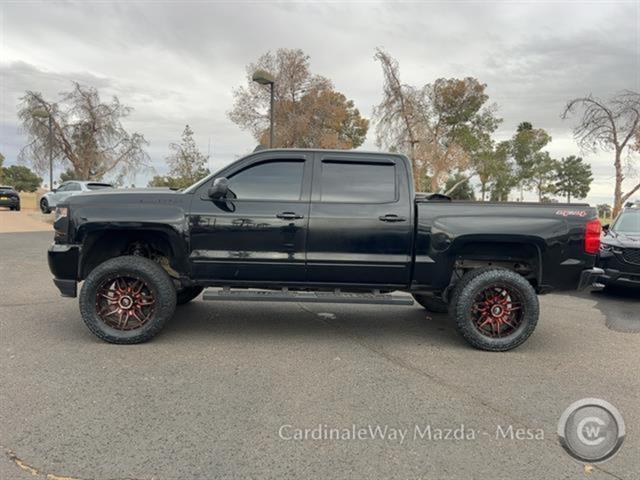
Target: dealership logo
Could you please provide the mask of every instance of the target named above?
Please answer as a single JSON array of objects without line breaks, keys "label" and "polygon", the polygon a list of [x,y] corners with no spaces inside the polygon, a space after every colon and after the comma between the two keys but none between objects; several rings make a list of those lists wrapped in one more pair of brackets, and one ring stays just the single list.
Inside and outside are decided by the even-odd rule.
[{"label": "dealership logo", "polygon": [[614,456],[622,445],[625,435],[625,429],[624,422],[618,410],[612,405],[604,400],[593,398],[586,398],[573,403],[563,412],[558,425],[558,434],[561,445],[571,456],[579,460],[593,463],[604,462]]}]

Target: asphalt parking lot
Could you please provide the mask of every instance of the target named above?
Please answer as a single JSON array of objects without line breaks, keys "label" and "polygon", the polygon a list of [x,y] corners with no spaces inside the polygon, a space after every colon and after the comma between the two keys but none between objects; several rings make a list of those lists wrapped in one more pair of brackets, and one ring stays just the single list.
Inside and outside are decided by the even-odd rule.
[{"label": "asphalt parking lot", "polygon": [[[45,253],[52,236],[50,232],[0,234],[0,375],[0,479],[199,479],[228,478],[378,478],[419,479],[442,478],[554,478],[637,479],[640,468],[640,414],[638,370],[640,363],[640,304],[635,293],[613,294],[548,295],[541,298],[542,317],[535,333],[521,348],[500,355],[471,349],[459,338],[444,316],[427,314],[422,308],[336,305],[206,303],[199,300],[179,308],[174,319],[153,342],[135,346],[105,345],[90,334],[81,321],[76,300],[61,298],[51,281]],[[584,397],[600,397],[614,404],[624,416],[628,435],[617,457],[591,469],[568,456],[556,441],[558,418],[569,404]],[[407,428],[411,433],[404,439],[294,439],[297,429],[351,429],[353,425]],[[414,426],[436,428],[480,431],[475,440],[413,438]],[[496,436],[497,426],[543,431],[543,438],[521,440]]]}]

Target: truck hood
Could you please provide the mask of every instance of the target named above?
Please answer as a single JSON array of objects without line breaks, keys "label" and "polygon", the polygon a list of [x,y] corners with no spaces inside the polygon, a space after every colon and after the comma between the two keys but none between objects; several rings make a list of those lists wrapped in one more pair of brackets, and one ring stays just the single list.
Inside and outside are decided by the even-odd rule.
[{"label": "truck hood", "polygon": [[80,206],[101,206],[142,203],[175,204],[182,204],[189,195],[181,192],[165,189],[135,188],[123,190],[100,190],[93,192],[87,192],[69,197],[61,203],[66,204],[72,208]]}]

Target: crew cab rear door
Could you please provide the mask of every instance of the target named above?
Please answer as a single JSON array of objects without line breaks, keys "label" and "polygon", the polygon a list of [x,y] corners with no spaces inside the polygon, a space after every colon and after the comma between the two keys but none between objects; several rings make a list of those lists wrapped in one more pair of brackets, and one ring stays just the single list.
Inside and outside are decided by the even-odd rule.
[{"label": "crew cab rear door", "polygon": [[401,287],[409,284],[412,241],[412,202],[406,168],[401,157],[354,153],[344,154],[329,152],[318,152],[315,158],[307,250],[307,278],[309,282],[340,284],[380,285]]},{"label": "crew cab rear door", "polygon": [[190,260],[193,278],[216,281],[227,281],[231,285],[255,282],[292,282],[305,280],[305,245],[308,225],[312,154],[304,152],[268,152],[263,154],[253,155],[223,171],[218,176],[228,177],[230,194],[224,199],[214,200],[208,197],[207,191],[215,178],[202,185],[195,193],[189,218],[190,238]]}]

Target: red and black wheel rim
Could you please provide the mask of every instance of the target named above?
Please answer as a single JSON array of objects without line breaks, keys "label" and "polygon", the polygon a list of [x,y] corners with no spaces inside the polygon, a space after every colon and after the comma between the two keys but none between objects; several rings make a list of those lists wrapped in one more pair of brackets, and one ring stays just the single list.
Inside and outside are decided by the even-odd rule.
[{"label": "red and black wheel rim", "polygon": [[135,330],[143,327],[152,317],[155,311],[156,300],[152,291],[142,279],[130,276],[121,276],[110,278],[102,282],[96,292],[96,310],[98,317],[108,326],[121,331]]},{"label": "red and black wheel rim", "polygon": [[490,338],[502,338],[510,336],[519,329],[522,325],[525,313],[523,300],[521,295],[514,289],[504,285],[492,285],[478,292],[475,297],[472,309],[472,320],[475,327],[481,334]]}]

